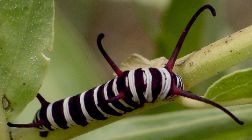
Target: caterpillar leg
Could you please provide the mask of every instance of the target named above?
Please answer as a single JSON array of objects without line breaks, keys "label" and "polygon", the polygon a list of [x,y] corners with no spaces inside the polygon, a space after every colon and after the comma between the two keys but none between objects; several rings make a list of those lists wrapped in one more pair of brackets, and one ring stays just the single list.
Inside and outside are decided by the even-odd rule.
[{"label": "caterpillar leg", "polygon": [[125,94],[123,93],[119,93],[118,95],[103,101],[104,102],[99,102],[98,104],[99,106],[103,106],[105,104],[111,103],[121,100],[119,99],[123,99],[125,96]]},{"label": "caterpillar leg", "polygon": [[47,137],[49,132],[50,131],[42,130],[39,132],[41,137]]},{"label": "caterpillar leg", "polygon": [[121,91],[118,95],[107,100],[106,101],[107,103],[111,103],[116,101],[120,101],[119,100],[124,98],[125,96],[126,95],[122,92]]}]

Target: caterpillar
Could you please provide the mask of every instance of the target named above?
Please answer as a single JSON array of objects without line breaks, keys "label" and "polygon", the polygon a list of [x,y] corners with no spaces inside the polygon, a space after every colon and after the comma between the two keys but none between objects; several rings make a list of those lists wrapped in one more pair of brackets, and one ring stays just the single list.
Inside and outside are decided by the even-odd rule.
[{"label": "caterpillar", "polygon": [[99,34],[97,38],[97,45],[99,50],[116,74],[117,76],[104,84],[100,85],[80,94],[63,99],[50,103],[47,101],[38,93],[36,97],[41,104],[41,108],[38,110],[32,123],[24,124],[14,124],[9,122],[6,124],[10,127],[27,128],[35,127],[40,129],[40,136],[44,137],[48,136],[48,132],[58,128],[66,129],[74,125],[86,126],[91,122],[95,120],[104,120],[111,116],[120,116],[141,107],[146,103],[152,103],[158,100],[164,100],[170,97],[177,96],[181,96],[206,103],[218,108],[223,111],[228,115],[236,122],[241,125],[245,123],[240,120],[228,110],[217,103],[205,98],[195,95],[188,91],[184,91],[184,86],[181,77],[172,71],[178,55],[186,36],[196,19],[204,10],[208,9],[214,17],[216,14],[215,9],[210,5],[206,4],[201,7],[192,17],[182,33],[170,58],[164,68],[140,68],[133,70],[125,71],[121,71],[105,51],[102,44],[102,40],[104,37],[103,33]]}]

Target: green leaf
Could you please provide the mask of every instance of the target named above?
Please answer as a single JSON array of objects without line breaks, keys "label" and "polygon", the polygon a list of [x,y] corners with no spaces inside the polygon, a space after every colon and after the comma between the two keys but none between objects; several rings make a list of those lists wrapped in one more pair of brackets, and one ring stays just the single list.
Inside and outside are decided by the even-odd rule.
[{"label": "green leaf", "polygon": [[5,109],[9,111],[9,117],[16,117],[19,112],[24,108],[26,104],[32,100],[37,93],[41,85],[45,75],[49,60],[47,56],[52,47],[53,42],[54,6],[53,0],[27,0],[23,1],[17,0],[4,0],[0,2],[0,71],[0,95],[6,97],[6,105]]},{"label": "green leaf", "polygon": [[230,118],[224,113],[216,109],[211,108],[205,109],[190,110],[159,114],[160,115],[140,116],[131,118],[123,120],[117,122],[95,130],[85,135],[81,136],[82,139],[89,140],[93,139],[114,140],[140,140],[175,139],[181,139],[185,140],[196,139],[222,139],[220,138],[244,139],[252,137],[252,119],[250,114],[252,113],[251,104],[247,105],[243,105],[228,108],[241,119],[245,122],[245,125],[241,126],[237,124]]},{"label": "green leaf", "polygon": [[0,138],[2,140],[8,140],[9,138],[9,130],[7,126],[8,125],[4,125],[7,123],[5,113],[5,111],[1,103],[0,106],[0,124],[1,122],[0,127],[0,135],[1,133]]},{"label": "green leaf", "polygon": [[252,68],[247,68],[249,69],[239,70],[234,72],[223,77],[210,86],[207,91],[205,95],[205,97],[215,101],[220,101],[224,102],[231,101],[241,101],[238,103],[242,103],[243,104],[249,102],[251,103],[252,99]]},{"label": "green leaf", "polygon": [[[68,96],[72,96],[78,94],[95,86],[105,81],[105,77],[111,76],[113,74],[107,75],[104,74],[104,68],[102,64],[103,62],[107,65],[105,60],[98,61],[96,55],[100,55],[99,51],[96,45],[91,48],[86,42],[86,41],[80,33],[73,25],[68,19],[65,15],[58,11],[55,17],[55,32],[54,49],[51,55],[51,62],[48,68],[48,71],[43,84],[39,91],[43,96],[47,100],[51,102],[64,98]],[[101,126],[108,121],[103,121],[100,123],[95,122],[95,125],[90,125],[87,127],[73,127],[66,130],[59,129],[55,131],[49,133],[47,140],[52,139],[52,140],[59,139],[69,139],[84,133]],[[40,107],[39,101],[35,98],[33,102],[29,103],[23,112],[19,116],[19,117],[14,121],[18,123],[31,122],[34,116],[33,116]],[[14,129],[12,132],[13,139],[27,140],[42,139],[39,135],[38,129]]]}]

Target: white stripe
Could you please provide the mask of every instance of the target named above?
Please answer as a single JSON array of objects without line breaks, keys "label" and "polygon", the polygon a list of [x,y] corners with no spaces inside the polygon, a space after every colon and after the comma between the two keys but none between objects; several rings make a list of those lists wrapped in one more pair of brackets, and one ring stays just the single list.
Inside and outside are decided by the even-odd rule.
[{"label": "white stripe", "polygon": [[168,87],[167,82],[168,84],[167,79],[167,75],[164,71],[166,70],[164,68],[160,68],[160,71],[162,75],[162,86],[165,86],[161,88],[163,89],[162,90],[159,96],[159,99],[163,100],[163,98],[164,100],[167,94],[166,90],[167,92],[167,85]]},{"label": "white stripe", "polygon": [[125,78],[125,83],[126,87],[129,87],[129,83],[128,85],[129,81],[127,75]]},{"label": "white stripe", "polygon": [[38,121],[39,119],[40,121],[40,117],[39,113],[40,115],[40,110],[39,110],[36,115]]},{"label": "white stripe", "polygon": [[52,130],[53,129],[60,128],[55,122],[53,117],[52,114],[52,105],[54,104],[49,104],[47,108],[47,113],[46,113],[48,121],[50,122]]},{"label": "white stripe", "polygon": [[178,78],[179,87],[181,88],[182,87],[181,82],[181,81],[180,77],[176,75]]},{"label": "white stripe", "polygon": [[165,77],[165,88],[163,92],[164,94],[162,98],[163,99],[165,99],[167,96],[170,90],[171,82],[171,76],[169,72],[165,69],[163,70]]},{"label": "white stripe", "polygon": [[170,90],[171,84],[171,78],[170,74],[165,68],[161,68],[161,70],[163,73],[165,77],[165,86],[163,90],[162,95],[160,95],[160,98],[161,100],[166,98]]},{"label": "white stripe", "polygon": [[161,74],[162,81],[161,81],[162,83],[162,87],[158,96],[159,99],[162,99],[164,92],[163,92],[165,88],[165,82],[166,84],[165,79],[165,74],[163,72],[162,68],[158,68],[158,69]]},{"label": "white stripe", "polygon": [[143,77],[144,85],[148,84],[147,83],[147,80],[146,75],[143,71]]},{"label": "white stripe", "polygon": [[[107,87],[110,81],[108,81],[104,86],[104,94],[105,100],[109,100],[108,99]],[[125,112],[115,107],[112,103],[108,103],[109,106],[114,110],[119,113],[123,114]]]},{"label": "white stripe", "polygon": [[181,76],[182,89],[183,91],[185,87],[184,88],[184,84],[182,78]]},{"label": "white stripe", "polygon": [[77,125],[72,119],[71,115],[70,114],[69,107],[69,103],[68,105],[70,97],[66,97],[68,98],[64,99],[63,106],[63,110],[64,116],[67,122],[67,126],[70,127],[72,125]]},{"label": "white stripe", "polygon": [[[119,94],[117,89],[117,85],[116,84],[117,78],[115,78],[113,82],[112,88],[114,93],[115,93],[115,96],[118,96]],[[119,98],[119,101],[123,106],[133,109],[135,108],[127,104],[124,100],[120,99]]]},{"label": "white stripe", "polygon": [[129,70],[128,77],[129,87],[131,92],[133,96],[132,99],[133,101],[138,103],[139,105],[140,103],[140,101],[138,96],[137,93],[135,85],[135,75],[134,77],[135,70],[131,70],[130,72]]},{"label": "white stripe", "polygon": [[106,113],[102,111],[102,110],[98,105],[98,99],[97,95],[98,93],[98,89],[101,87],[99,86],[95,88],[93,96],[94,96],[94,100],[96,107],[100,112],[102,114],[103,114],[104,117],[108,117],[110,115]]},{"label": "white stripe", "polygon": [[[36,114],[36,121],[37,123],[40,119],[40,115],[39,117],[40,111],[40,109]],[[47,130],[49,131],[50,130],[43,125],[42,125],[38,127],[40,128],[38,129],[42,129]]]},{"label": "white stripe", "polygon": [[177,86],[179,89],[180,82],[179,84],[179,79],[175,74],[177,81]]},{"label": "white stripe", "polygon": [[177,76],[179,79],[180,88],[183,89],[184,89],[183,81],[182,80],[181,76],[177,75]]},{"label": "white stripe", "polygon": [[146,87],[146,91],[144,93],[144,97],[146,98],[147,102],[152,102],[153,101],[152,92],[152,76],[149,70],[150,69],[145,69],[147,68],[141,70],[145,71],[142,73],[145,74],[146,78],[146,82],[147,86]]},{"label": "white stripe", "polygon": [[83,92],[80,96],[80,100],[81,108],[82,112],[86,118],[87,123],[88,122],[92,122],[90,121],[96,120],[90,116],[86,109],[84,101],[84,96],[86,92]]}]

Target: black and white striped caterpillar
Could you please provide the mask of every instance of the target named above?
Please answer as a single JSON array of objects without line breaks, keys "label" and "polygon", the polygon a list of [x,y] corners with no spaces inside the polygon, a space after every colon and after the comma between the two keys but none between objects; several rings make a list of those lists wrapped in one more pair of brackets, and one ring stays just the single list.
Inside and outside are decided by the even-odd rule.
[{"label": "black and white striped caterpillar", "polygon": [[172,71],[176,59],[186,36],[194,22],[201,12],[208,8],[214,17],[215,15],[215,9],[209,5],[204,5],[195,13],[187,25],[178,42],[168,62],[164,68],[141,68],[134,70],[126,71],[122,72],[118,67],[111,59],[104,50],[101,42],[104,35],[100,34],[97,38],[98,47],[100,51],[117,75],[115,78],[102,85],[98,86],[80,94],[51,103],[47,102],[40,94],[36,95],[41,104],[41,108],[38,110],[32,123],[28,124],[16,124],[8,123],[8,126],[13,127],[21,127],[26,128],[35,127],[41,129],[40,134],[42,136],[47,136],[48,132],[57,128],[67,129],[73,125],[78,125],[85,126],[89,123],[95,120],[104,120],[111,115],[116,116],[120,116],[127,112],[130,112],[141,107],[146,103],[151,103],[157,100],[163,100],[173,96],[182,96],[210,104],[220,109],[226,113],[239,124],[244,124],[239,119],[226,109],[220,105],[207,99],[194,95],[189,92],[184,90],[184,86],[181,77],[173,72]]}]

